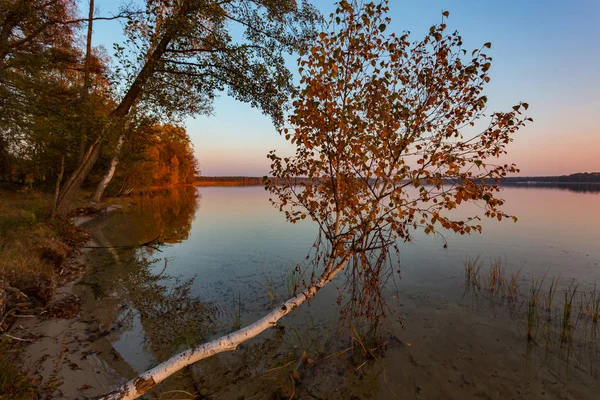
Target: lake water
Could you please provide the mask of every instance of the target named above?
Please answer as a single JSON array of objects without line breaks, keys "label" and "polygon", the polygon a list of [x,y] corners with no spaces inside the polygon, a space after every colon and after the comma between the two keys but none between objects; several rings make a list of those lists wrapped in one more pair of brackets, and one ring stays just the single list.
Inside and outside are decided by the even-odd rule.
[{"label": "lake water", "polygon": [[[380,334],[381,342],[368,342],[367,328],[341,331],[337,291],[342,279],[333,282],[312,301],[282,320],[279,329],[272,329],[232,353],[217,355],[168,380],[147,398],[155,398],[171,390],[184,390],[209,399],[317,398],[362,399],[540,398],[596,399],[600,376],[595,363],[600,357],[595,329],[581,304],[589,304],[595,282],[600,282],[600,188],[565,187],[505,187],[501,196],[506,200],[505,212],[518,216],[518,221],[483,221],[483,235],[447,235],[448,249],[443,248],[443,240],[416,233],[413,242],[400,244],[400,273],[395,272],[384,291],[389,307],[387,322]],[[131,206],[88,223],[96,245],[110,247],[89,252],[91,270],[80,285],[88,317],[97,321],[114,351],[101,357],[123,379],[131,378],[183,348],[251,323],[288,296],[291,270],[303,265],[317,234],[315,224],[306,221],[292,226],[269,202],[263,187],[190,187],[133,198]],[[480,276],[485,280],[488,263],[500,257],[508,275],[518,273],[520,297],[509,304],[486,290],[465,292],[464,259],[477,256],[485,263]],[[534,340],[526,341],[526,304],[532,281],[544,279],[544,291],[553,277],[560,277],[551,313],[555,320],[536,324]],[[571,322],[574,341],[558,341],[565,289],[579,285],[574,307],[580,315]],[[163,243],[141,248],[129,247],[157,239]]]}]

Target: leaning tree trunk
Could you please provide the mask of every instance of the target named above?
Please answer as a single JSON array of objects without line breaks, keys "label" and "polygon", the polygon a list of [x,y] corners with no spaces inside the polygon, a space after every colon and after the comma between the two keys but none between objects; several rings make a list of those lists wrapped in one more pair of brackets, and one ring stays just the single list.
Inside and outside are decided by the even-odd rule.
[{"label": "leaning tree trunk", "polygon": [[353,254],[349,253],[334,267],[335,260],[332,259],[318,281],[296,296],[286,301],[282,305],[254,323],[230,334],[180,353],[125,384],[115,391],[96,397],[95,400],[132,400],[137,398],[150,390],[159,383],[183,368],[208,357],[226,351],[233,351],[242,343],[258,335],[269,328],[275,326],[278,320],[294,310],[307,300],[311,299],[317,292],[334,278],[339,272],[343,270]]},{"label": "leaning tree trunk", "polygon": [[90,147],[78,167],[68,179],[60,192],[56,207],[56,215],[65,215],[69,212],[71,205],[77,198],[80,188],[96,162],[100,154],[101,146],[100,140],[98,138]]},{"label": "leaning tree trunk", "polygon": [[115,148],[113,157],[111,161],[110,166],[107,172],[101,181],[98,185],[94,194],[92,200],[96,202],[100,201],[105,190],[112,179],[118,163],[120,151],[124,141],[124,133],[120,133],[117,144]]},{"label": "leaning tree trunk", "polygon": [[[109,116],[109,121],[104,130],[106,132],[108,126],[114,123],[118,123],[129,114],[131,108],[143,91],[144,86],[154,73],[155,67],[161,59],[171,41],[177,36],[178,31],[178,27],[174,22],[167,30],[157,46],[153,49],[151,54],[121,101]],[[100,155],[101,144],[98,138],[91,146],[75,171],[67,181],[59,198],[57,206],[57,215],[64,215],[68,212],[71,204],[77,197],[79,191],[83,183]],[[101,133],[100,138],[104,137]]]}]

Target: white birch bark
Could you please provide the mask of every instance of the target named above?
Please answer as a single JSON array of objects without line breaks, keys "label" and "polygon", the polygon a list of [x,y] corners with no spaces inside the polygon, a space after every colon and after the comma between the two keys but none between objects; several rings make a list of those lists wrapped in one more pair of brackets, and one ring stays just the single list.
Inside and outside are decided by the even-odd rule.
[{"label": "white birch bark", "polygon": [[95,398],[97,400],[132,400],[138,398],[171,375],[185,367],[216,354],[227,351],[233,351],[242,343],[258,335],[269,328],[275,326],[278,320],[294,310],[303,303],[314,296],[319,290],[333,279],[344,268],[351,258],[351,254],[347,254],[335,267],[331,261],[317,282],[298,295],[288,300],[265,316],[252,324],[232,333],[178,354],[125,384],[116,390]]},{"label": "white birch bark", "polygon": [[119,161],[119,156],[121,148],[123,144],[124,138],[124,133],[121,133],[114,151],[114,155],[111,161],[110,166],[106,174],[98,185],[94,194],[92,200],[96,202],[100,201],[101,198],[106,188],[112,179],[117,165]]}]

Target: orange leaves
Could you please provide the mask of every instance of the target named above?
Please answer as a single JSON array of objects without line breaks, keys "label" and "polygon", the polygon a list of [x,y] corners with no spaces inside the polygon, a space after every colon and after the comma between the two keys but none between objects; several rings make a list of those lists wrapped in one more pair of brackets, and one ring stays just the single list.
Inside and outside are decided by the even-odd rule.
[{"label": "orange leaves", "polygon": [[[495,165],[493,159],[506,152],[506,146],[526,119],[519,118],[520,110],[527,110],[528,104],[522,103],[510,112],[484,115],[488,99],[483,94],[492,59],[476,49],[472,58],[464,56],[461,49],[462,39],[457,33],[445,34],[446,25],[433,26],[423,40],[411,43],[407,35],[386,34],[390,20],[384,15],[386,8],[355,1],[342,1],[332,19],[337,31],[320,33],[318,40],[300,62],[301,85],[289,121],[290,130],[283,133],[296,147],[295,155],[285,159],[273,158],[272,175],[290,184],[268,188],[290,212],[287,216],[291,222],[309,216],[318,222],[322,233],[345,240],[336,244],[347,251],[362,252],[371,247],[385,248],[398,239],[409,241],[416,228],[435,235],[442,228],[464,234],[481,231],[477,216],[463,220],[452,218],[455,209],[466,202],[479,202],[488,217],[499,219],[509,217],[500,211],[503,201],[497,198],[497,180],[517,170],[514,165]],[[296,184],[296,176],[308,176],[312,180]],[[478,133],[475,129],[480,126],[488,126]],[[489,41],[482,48],[491,48]]]}]

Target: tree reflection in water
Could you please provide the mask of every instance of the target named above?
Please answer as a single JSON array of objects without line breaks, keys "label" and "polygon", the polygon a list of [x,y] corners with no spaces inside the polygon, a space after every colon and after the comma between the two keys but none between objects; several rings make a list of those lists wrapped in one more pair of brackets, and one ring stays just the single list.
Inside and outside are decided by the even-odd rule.
[{"label": "tree reflection in water", "polygon": [[88,226],[97,245],[106,247],[90,252],[90,273],[85,277],[83,284],[92,288],[95,306],[89,311],[105,330],[111,330],[114,338],[126,331],[135,330],[137,320],[143,331],[139,334],[144,337],[144,350],[152,354],[155,361],[162,361],[178,350],[203,340],[215,330],[216,307],[205,303],[191,293],[194,279],[181,280],[168,275],[168,262],[152,248],[135,246],[160,236],[163,243],[176,243],[186,239],[189,235],[198,202],[198,195],[194,187],[184,187],[140,196],[134,199],[136,206],[124,211],[126,215],[110,215]]}]

